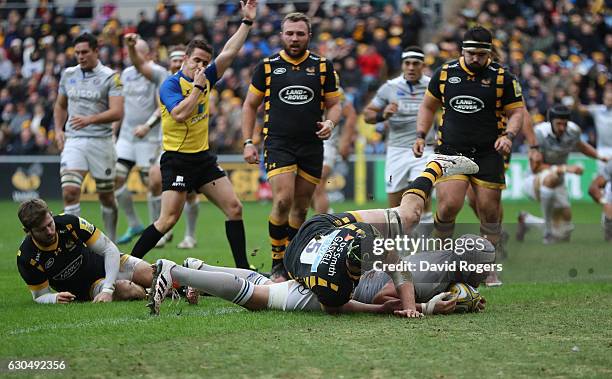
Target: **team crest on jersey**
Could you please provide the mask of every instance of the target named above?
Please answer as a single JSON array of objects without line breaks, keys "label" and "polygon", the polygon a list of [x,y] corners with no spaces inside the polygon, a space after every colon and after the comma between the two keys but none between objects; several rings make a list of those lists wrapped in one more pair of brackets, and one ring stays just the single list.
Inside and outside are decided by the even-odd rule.
[{"label": "team crest on jersey", "polygon": [[273,74],[280,75],[286,73],[286,68],[280,67],[281,68],[276,68],[273,72]]},{"label": "team crest on jersey", "polygon": [[464,95],[460,95],[452,98],[449,103],[452,109],[460,113],[468,114],[480,112],[484,108],[484,102],[476,97]]},{"label": "team crest on jersey", "polygon": [[454,77],[449,78],[448,81],[449,83],[453,84],[457,84],[461,82],[461,78],[459,77],[454,76]]},{"label": "team crest on jersey", "polygon": [[295,85],[286,87],[279,91],[279,96],[280,100],[287,104],[294,105],[300,105],[308,103],[314,99],[314,94],[313,90],[309,88],[304,86]]},{"label": "team crest on jersey", "polygon": [[485,87],[489,87],[491,83],[491,79],[489,78],[483,78],[481,81],[481,85]]},{"label": "team crest on jersey", "polygon": [[69,251],[70,251],[74,250],[75,246],[75,242],[71,239],[68,239],[65,244],[66,249]]},{"label": "team crest on jersey", "polygon": [[47,269],[47,270],[52,266],[54,262],[54,258],[50,258],[45,264],[45,269]]},{"label": "team crest on jersey", "polygon": [[312,67],[307,67],[305,70],[308,76],[309,75],[314,75],[315,73],[315,67],[310,66]]}]

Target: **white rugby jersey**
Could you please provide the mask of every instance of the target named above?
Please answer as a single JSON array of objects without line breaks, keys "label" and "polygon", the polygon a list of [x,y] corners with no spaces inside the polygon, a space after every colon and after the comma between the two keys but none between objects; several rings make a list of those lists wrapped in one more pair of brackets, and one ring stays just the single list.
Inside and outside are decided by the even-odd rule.
[{"label": "white rugby jersey", "polygon": [[535,125],[535,133],[537,141],[543,156],[543,162],[547,164],[566,164],[570,153],[576,149],[576,145],[580,142],[581,129],[578,125],[570,121],[569,120],[565,133],[559,138],[553,133],[551,122],[545,122]]}]

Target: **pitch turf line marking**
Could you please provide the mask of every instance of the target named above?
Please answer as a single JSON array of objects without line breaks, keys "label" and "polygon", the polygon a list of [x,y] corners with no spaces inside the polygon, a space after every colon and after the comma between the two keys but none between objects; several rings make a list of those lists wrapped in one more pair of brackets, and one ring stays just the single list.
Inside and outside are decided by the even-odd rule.
[{"label": "pitch turf line marking", "polygon": [[[6,333],[9,335],[17,335],[30,334],[42,331],[60,330],[69,329],[78,329],[92,327],[108,326],[127,325],[132,325],[135,323],[148,323],[155,320],[154,318],[144,318],[122,317],[123,318],[108,319],[62,324],[47,324],[35,327],[14,329]],[[235,313],[244,312],[246,310],[236,307],[234,308],[222,308],[213,310],[190,312],[183,315],[186,316],[192,316],[203,317],[216,316]],[[173,312],[171,311],[161,316],[172,317],[179,317]]]}]

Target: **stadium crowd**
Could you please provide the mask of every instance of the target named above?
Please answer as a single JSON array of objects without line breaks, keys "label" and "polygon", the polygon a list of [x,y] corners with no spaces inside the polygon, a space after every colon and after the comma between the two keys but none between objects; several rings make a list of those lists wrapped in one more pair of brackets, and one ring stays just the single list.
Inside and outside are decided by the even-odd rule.
[{"label": "stadium crowd", "polygon": [[[248,89],[253,68],[260,59],[280,49],[280,23],[284,14],[295,9],[313,15],[313,50],[333,60],[347,97],[360,112],[382,82],[400,72],[401,52],[405,47],[420,43],[425,52],[428,75],[445,61],[460,56],[461,36],[471,25],[480,24],[494,31],[494,43],[500,60],[520,79],[526,104],[535,123],[544,120],[547,109],[554,103],[562,103],[576,110],[571,117],[582,128],[583,140],[595,145],[593,119],[578,110],[579,104],[601,104],[604,89],[610,86],[610,60],[612,56],[612,17],[606,10],[606,1],[566,0],[513,0],[493,1],[471,0],[464,3],[459,14],[434,31],[426,42],[424,38],[428,20],[409,0],[398,9],[395,1],[298,2],[262,5],[259,16],[246,44],[211,96],[210,142],[216,153],[238,153],[243,150],[240,132],[241,106]],[[76,64],[71,40],[87,29],[98,36],[101,62],[118,71],[130,64],[121,36],[133,32],[140,34],[157,54],[156,61],[165,66],[171,46],[182,44],[196,36],[205,37],[218,52],[241,23],[233,5],[218,5],[216,17],[205,17],[203,10],[195,9],[188,16],[171,0],[158,2],[153,18],[143,10],[136,21],[122,21],[115,3],[106,3],[97,10],[85,6],[66,11],[53,6],[53,1],[40,1],[37,8],[11,8],[11,1],[0,3],[0,154],[59,154],[54,142],[52,109],[57,95],[59,77],[63,69]],[[368,153],[384,152],[384,127],[380,125],[368,135]],[[514,150],[525,151],[525,144],[515,143]]]}]

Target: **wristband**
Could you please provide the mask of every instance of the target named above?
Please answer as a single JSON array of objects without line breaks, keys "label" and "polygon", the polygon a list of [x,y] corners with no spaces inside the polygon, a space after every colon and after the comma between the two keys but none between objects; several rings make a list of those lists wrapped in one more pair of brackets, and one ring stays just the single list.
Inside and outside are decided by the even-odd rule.
[{"label": "wristband", "polygon": [[250,20],[245,18],[241,20],[241,23],[244,24],[248,26],[252,26],[253,24],[253,20]]},{"label": "wristband", "polygon": [[533,149],[539,151],[540,147],[540,146],[536,144],[537,145],[532,145],[528,148],[530,149]]},{"label": "wristband", "polygon": [[114,293],[114,289],[110,288],[103,288],[101,291],[101,293],[107,293],[112,295]]},{"label": "wristband", "polygon": [[426,133],[425,133],[421,131],[417,131],[417,138],[424,139],[426,138]]},{"label": "wristband", "polygon": [[151,115],[144,125],[145,125],[150,129],[156,124],[159,118],[159,116],[155,113]]},{"label": "wristband", "polygon": [[333,130],[335,128],[336,124],[336,123],[329,119],[325,120],[328,121],[332,123],[331,129]]},{"label": "wristband", "polygon": [[381,111],[376,113],[375,121],[378,123],[379,122],[384,122],[385,120],[383,111]]},{"label": "wristband", "polygon": [[516,136],[513,132],[508,131],[506,134],[507,138],[512,142]]},{"label": "wristband", "polygon": [[206,91],[205,90],[204,86],[196,84],[193,86],[198,89],[202,92]]},{"label": "wristband", "polygon": [[244,148],[245,147],[248,145],[253,145],[253,143],[252,139],[246,139],[243,144]]}]

